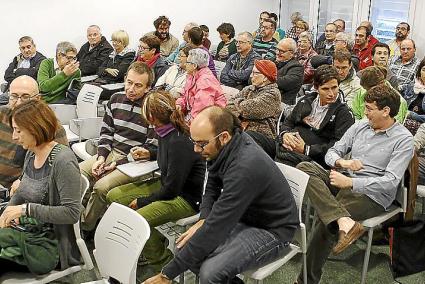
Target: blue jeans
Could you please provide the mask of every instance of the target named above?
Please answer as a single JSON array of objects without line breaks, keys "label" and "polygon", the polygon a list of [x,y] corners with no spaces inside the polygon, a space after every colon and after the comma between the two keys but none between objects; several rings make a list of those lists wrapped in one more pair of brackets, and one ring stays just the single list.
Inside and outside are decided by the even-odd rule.
[{"label": "blue jeans", "polygon": [[230,233],[225,242],[221,244],[201,263],[199,267],[195,267],[189,268],[194,272],[200,275],[200,284],[225,283],[229,283],[238,274],[248,270],[259,268],[283,256],[289,252],[289,243],[284,243],[271,233],[263,229],[247,226],[239,222]]}]

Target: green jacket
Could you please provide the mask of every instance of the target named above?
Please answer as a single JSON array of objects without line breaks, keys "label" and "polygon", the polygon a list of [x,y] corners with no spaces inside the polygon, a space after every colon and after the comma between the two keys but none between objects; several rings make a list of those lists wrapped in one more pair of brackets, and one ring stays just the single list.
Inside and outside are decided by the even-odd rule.
[{"label": "green jacket", "polygon": [[42,61],[39,68],[37,79],[42,96],[43,100],[49,103],[54,103],[65,98],[66,91],[68,88],[72,80],[76,79],[80,79],[81,75],[81,71],[79,70],[69,77],[65,75],[63,70],[56,74],[54,63],[54,59],[50,58]]},{"label": "green jacket", "polygon": [[[365,89],[361,88],[362,89],[358,92],[357,92],[352,102],[351,106],[354,116],[356,120],[360,120],[365,117],[365,103],[364,98],[366,94],[367,93]],[[406,100],[400,95],[400,106],[399,111],[395,118],[399,123],[403,124],[408,112],[408,108]],[[391,87],[391,86],[387,81],[386,83]]]}]

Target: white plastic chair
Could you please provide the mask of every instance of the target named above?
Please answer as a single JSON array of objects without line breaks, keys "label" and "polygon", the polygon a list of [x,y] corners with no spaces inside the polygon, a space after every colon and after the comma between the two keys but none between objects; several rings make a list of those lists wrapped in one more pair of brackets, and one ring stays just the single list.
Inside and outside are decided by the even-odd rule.
[{"label": "white plastic chair", "polygon": [[[83,260],[83,263],[79,265],[70,267],[62,271],[54,270],[49,273],[44,275],[40,275],[36,276],[30,273],[8,273],[0,277],[0,283],[5,284],[18,284],[22,283],[29,284],[42,284],[49,283],[56,280],[80,271],[83,270],[91,270],[94,266],[86,245],[80,234],[80,224],[78,221],[73,227],[76,238],[76,242]],[[85,176],[81,175],[81,186],[82,198],[89,187],[89,181]]]},{"label": "white plastic chair", "polygon": [[417,188],[417,192],[416,192],[418,196],[418,197],[422,199],[422,214],[425,214],[425,185],[418,185]]},{"label": "white plastic chair", "polygon": [[71,149],[72,147],[73,152],[82,160],[84,161],[87,160],[93,156],[86,151],[85,146],[86,148],[86,141],[82,142],[79,142],[72,144]]},{"label": "white plastic chair", "polygon": [[[88,139],[95,138],[99,136],[102,123],[102,117],[98,117],[98,103],[102,88],[91,84],[84,84],[78,95],[77,99],[76,106],[55,104],[51,105],[52,108],[57,108],[57,115],[63,126],[67,134],[68,142],[81,141],[83,139]],[[66,116],[60,112],[69,110],[66,109],[74,107],[74,117]]]},{"label": "white plastic chair", "polygon": [[368,238],[367,245],[364,257],[361,279],[361,284],[367,283],[366,282],[367,273],[370,254],[372,243],[373,233],[375,228],[391,218],[396,215],[400,213],[406,212],[407,208],[407,188],[403,186],[403,179],[399,186],[397,193],[396,200],[401,206],[392,205],[386,212],[378,216],[364,220],[361,222],[364,227],[368,232]]},{"label": "white plastic chair", "polygon": [[137,262],[140,254],[144,246],[150,235],[150,227],[146,220],[139,214],[135,211],[125,206],[116,203],[112,203],[102,218],[96,230],[94,240],[96,249],[93,252],[100,273],[103,279],[98,281],[86,282],[86,284],[103,283],[109,283],[107,280],[110,276],[124,284],[136,284],[136,276]]},{"label": "white plastic chair", "polygon": [[292,243],[290,245],[290,251],[283,257],[256,270],[244,272],[243,275],[256,281],[256,283],[261,283],[265,278],[269,276],[286,263],[294,256],[298,253],[303,253],[303,280],[305,284],[307,283],[307,271],[306,254],[307,250],[306,235],[306,229],[304,224],[301,220],[303,200],[307,184],[309,179],[309,175],[293,167],[276,162],[276,164],[282,172],[289,184],[297,206],[300,223],[300,228],[296,231],[295,240],[299,241],[299,246]]}]

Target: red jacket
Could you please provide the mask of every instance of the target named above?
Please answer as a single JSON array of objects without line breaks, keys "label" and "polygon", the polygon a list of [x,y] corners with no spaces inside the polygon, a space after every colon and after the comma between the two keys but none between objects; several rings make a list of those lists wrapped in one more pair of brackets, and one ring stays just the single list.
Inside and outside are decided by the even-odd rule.
[{"label": "red jacket", "polygon": [[367,44],[361,51],[359,45],[354,45],[353,49],[353,53],[359,58],[359,70],[361,70],[365,69],[365,68],[373,65],[372,56],[371,52],[374,45],[379,42],[376,38],[371,35]]}]

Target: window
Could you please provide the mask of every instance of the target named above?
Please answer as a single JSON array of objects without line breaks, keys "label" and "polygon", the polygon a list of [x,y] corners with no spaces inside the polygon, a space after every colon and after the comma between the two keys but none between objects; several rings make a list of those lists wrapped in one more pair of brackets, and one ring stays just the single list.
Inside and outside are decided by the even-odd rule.
[{"label": "window", "polygon": [[320,0],[319,9],[318,34],[318,35],[322,34],[327,23],[332,22],[337,19],[343,19],[345,22],[345,32],[350,33],[352,32],[352,24],[354,5],[355,0],[343,0],[345,1],[337,0]]},{"label": "window", "polygon": [[282,5],[281,10],[281,18],[282,22],[281,24],[281,28],[285,30],[285,31],[291,27],[292,27],[291,20],[290,18],[292,13],[296,12],[300,12],[302,16],[303,20],[309,22],[310,14],[309,16],[310,8],[310,1],[308,0],[289,0],[285,1],[282,1],[281,4]]},{"label": "window", "polygon": [[379,41],[385,42],[389,40],[394,39],[395,35],[395,28],[399,22],[408,22],[409,13],[410,5],[411,0],[372,0],[371,7],[371,21],[374,28],[372,34],[376,36]]}]

